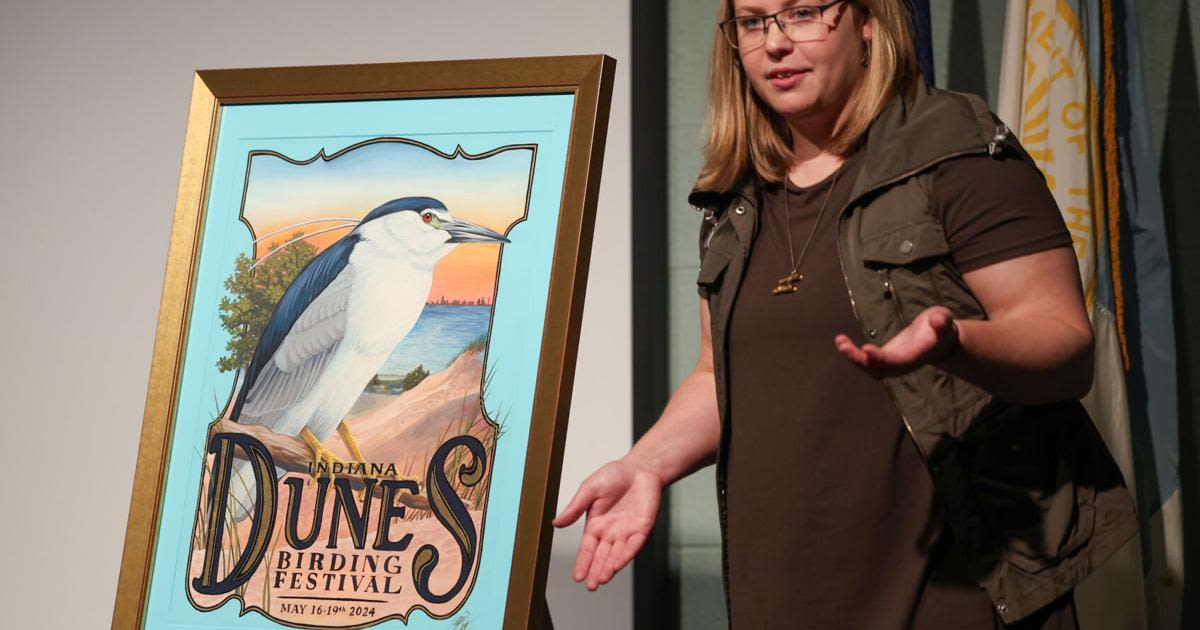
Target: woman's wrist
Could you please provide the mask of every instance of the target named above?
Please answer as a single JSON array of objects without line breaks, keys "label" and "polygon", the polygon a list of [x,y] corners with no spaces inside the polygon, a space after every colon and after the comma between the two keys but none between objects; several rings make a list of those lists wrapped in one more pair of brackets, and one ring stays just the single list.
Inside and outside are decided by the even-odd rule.
[{"label": "woman's wrist", "polygon": [[930,361],[931,364],[939,367],[953,359],[960,353],[961,343],[961,332],[955,320],[951,319],[948,327],[951,336],[948,341],[944,342],[946,348],[939,354],[937,358]]},{"label": "woman's wrist", "polygon": [[632,450],[620,459],[624,464],[639,471],[651,474],[657,478],[664,488],[673,481],[669,477],[669,472],[665,470],[664,464],[656,458],[647,457],[642,452],[635,452],[636,448]]}]

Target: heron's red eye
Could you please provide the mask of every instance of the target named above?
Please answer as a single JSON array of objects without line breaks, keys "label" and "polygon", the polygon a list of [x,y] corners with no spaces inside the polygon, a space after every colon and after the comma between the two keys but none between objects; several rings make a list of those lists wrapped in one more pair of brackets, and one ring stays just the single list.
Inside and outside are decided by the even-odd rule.
[{"label": "heron's red eye", "polygon": [[423,222],[427,223],[431,222],[432,218],[432,214],[427,212],[422,214]]}]

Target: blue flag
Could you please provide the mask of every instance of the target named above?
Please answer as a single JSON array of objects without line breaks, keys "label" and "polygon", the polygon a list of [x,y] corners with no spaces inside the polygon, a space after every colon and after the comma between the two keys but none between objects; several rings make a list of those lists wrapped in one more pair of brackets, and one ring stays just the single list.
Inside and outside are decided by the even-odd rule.
[{"label": "blue flag", "polygon": [[929,0],[906,0],[912,15],[918,61],[922,73],[929,86],[935,86],[932,47],[930,12]]}]

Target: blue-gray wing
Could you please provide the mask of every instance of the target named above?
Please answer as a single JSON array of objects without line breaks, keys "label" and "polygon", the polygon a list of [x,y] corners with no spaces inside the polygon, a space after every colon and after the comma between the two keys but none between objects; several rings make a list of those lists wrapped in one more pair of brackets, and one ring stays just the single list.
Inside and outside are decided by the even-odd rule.
[{"label": "blue-gray wing", "polygon": [[232,420],[273,427],[284,411],[311,390],[346,331],[346,308],[350,282],[349,257],[359,239],[358,234],[350,233],[327,247],[306,265],[283,293],[260,337],[229,416]]},{"label": "blue-gray wing", "polygon": [[352,266],[344,266],[332,280],[304,309],[281,340],[269,360],[262,364],[253,383],[249,387],[240,410],[239,422],[276,427],[284,413],[305,397],[312,389],[332,358],[345,335],[346,325],[346,312],[354,272]]}]

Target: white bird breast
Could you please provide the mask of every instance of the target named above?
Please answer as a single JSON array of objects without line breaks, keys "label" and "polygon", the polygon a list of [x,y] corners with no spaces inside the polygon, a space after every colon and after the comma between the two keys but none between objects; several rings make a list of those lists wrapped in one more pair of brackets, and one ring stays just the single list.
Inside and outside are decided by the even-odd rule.
[{"label": "white bird breast", "polygon": [[350,257],[348,267],[352,270],[353,279],[347,307],[347,321],[345,343],[354,347],[357,352],[367,355],[390,353],[415,325],[428,299],[432,283],[432,267],[425,269],[415,267],[406,260],[380,255],[369,249],[361,252],[357,250]]},{"label": "white bird breast", "polygon": [[[356,248],[343,271],[327,290],[333,289],[336,283],[344,292],[344,310],[341,314],[342,337],[311,389],[286,412],[277,431],[295,435],[306,426],[321,440],[332,432],[352,407],[364,388],[395,348],[413,328],[425,306],[432,283],[432,267],[426,269],[415,267],[406,260],[385,255],[369,246]],[[276,355],[277,365],[284,368],[282,351]],[[309,308],[317,308],[325,292]]]}]

